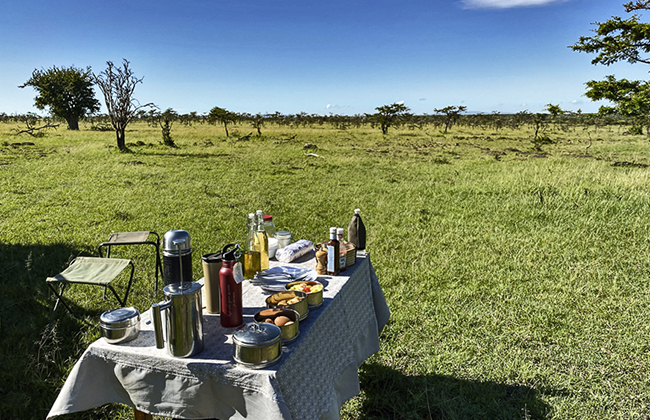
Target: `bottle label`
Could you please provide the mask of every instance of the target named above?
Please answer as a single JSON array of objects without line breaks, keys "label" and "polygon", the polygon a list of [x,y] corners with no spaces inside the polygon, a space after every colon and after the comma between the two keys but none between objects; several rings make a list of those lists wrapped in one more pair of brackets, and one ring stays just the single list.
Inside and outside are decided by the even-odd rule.
[{"label": "bottle label", "polygon": [[327,271],[332,273],[335,272],[335,258],[337,258],[337,255],[335,255],[335,250],[334,246],[327,246]]},{"label": "bottle label", "polygon": [[243,282],[244,280],[244,276],[241,263],[238,262],[234,264],[233,269],[233,276],[236,283],[239,284]]}]

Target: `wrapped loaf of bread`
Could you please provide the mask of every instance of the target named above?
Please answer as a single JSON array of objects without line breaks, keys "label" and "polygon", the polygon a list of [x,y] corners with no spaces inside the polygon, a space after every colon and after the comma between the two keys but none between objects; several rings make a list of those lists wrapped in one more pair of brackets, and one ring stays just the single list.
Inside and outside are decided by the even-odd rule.
[{"label": "wrapped loaf of bread", "polygon": [[306,254],[313,249],[313,243],[310,241],[302,239],[276,251],[275,257],[279,262],[287,263],[295,260]]}]

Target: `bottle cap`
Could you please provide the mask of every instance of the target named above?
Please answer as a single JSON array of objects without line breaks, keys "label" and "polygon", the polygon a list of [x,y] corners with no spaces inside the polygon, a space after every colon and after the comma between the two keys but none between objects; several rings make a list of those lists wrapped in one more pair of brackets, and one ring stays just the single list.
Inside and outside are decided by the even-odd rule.
[{"label": "bottle cap", "polygon": [[356,209],[354,210],[355,214],[359,215],[358,214],[360,213],[360,209]]},{"label": "bottle cap", "polygon": [[256,212],[257,216],[263,215],[263,211],[261,210],[257,210]]},{"label": "bottle cap", "polygon": [[330,234],[336,234],[336,227],[330,227]]},{"label": "bottle cap", "polygon": [[229,244],[227,245],[222,249],[223,261],[233,261],[237,260],[240,256],[240,248],[239,244],[232,243],[234,244]]},{"label": "bottle cap", "polygon": [[272,221],[272,215],[263,215],[263,220],[266,221]]},{"label": "bottle cap", "polygon": [[342,235],[343,233],[343,228],[337,228],[337,234],[338,234]]}]

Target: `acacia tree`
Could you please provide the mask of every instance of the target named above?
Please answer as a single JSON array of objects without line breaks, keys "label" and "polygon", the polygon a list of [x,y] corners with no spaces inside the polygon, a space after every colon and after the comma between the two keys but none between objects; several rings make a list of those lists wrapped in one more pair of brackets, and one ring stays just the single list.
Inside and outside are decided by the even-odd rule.
[{"label": "acacia tree", "polygon": [[448,106],[441,109],[434,109],[434,112],[440,114],[444,114],[445,116],[444,122],[445,126],[444,132],[447,133],[448,129],[452,127],[458,119],[461,113],[467,110],[467,106]]},{"label": "acacia tree", "polygon": [[208,117],[208,122],[212,124],[216,124],[216,122],[221,122],[224,126],[226,137],[229,137],[228,126],[229,123],[234,123],[237,119],[237,114],[220,107],[215,107],[210,110]]},{"label": "acacia tree", "polygon": [[108,114],[112,125],[116,133],[117,143],[118,148],[122,151],[127,150],[125,140],[125,131],[127,126],[136,116],[140,109],[152,107],[152,102],[141,106],[138,101],[132,97],[137,84],[142,83],[143,78],[137,78],[129,66],[129,60],[123,59],[122,67],[115,66],[112,61],[107,61],[107,69],[100,73],[93,75],[95,82],[103,93]]},{"label": "acacia tree", "polygon": [[176,147],[171,135],[171,129],[175,120],[179,117],[178,113],[171,108],[167,108],[163,113],[156,112],[156,118],[162,132],[162,141],[164,145],[171,147]]},{"label": "acacia tree", "polygon": [[[579,41],[571,47],[574,51],[592,53],[597,53],[596,57],[592,60],[592,64],[609,65],[623,60],[633,64],[637,63],[650,64],[650,24],[639,21],[640,15],[634,14],[626,20],[615,16],[604,22],[596,22],[597,27],[594,31],[595,35],[590,37],[580,37]],[[616,106],[612,107],[603,106],[599,111],[603,114],[609,114],[617,112],[624,116],[635,117],[636,131],[642,131],[642,128],[650,126],[650,83],[646,81],[631,80],[623,79],[618,80],[611,74],[601,81],[588,81],[586,96],[595,101],[604,99],[612,102]],[[650,10],[650,0],[638,0],[623,5],[627,13],[642,10]]]},{"label": "acacia tree", "polygon": [[404,122],[410,115],[410,109],[402,103],[394,103],[392,104],[374,108],[379,112],[372,115],[373,119],[379,124],[383,134],[386,135],[390,126],[398,126]]},{"label": "acacia tree", "polygon": [[40,110],[47,108],[52,116],[66,120],[69,130],[79,130],[79,119],[99,111],[100,103],[95,97],[91,68],[79,69],[73,66],[59,68],[55,66],[49,69],[34,70],[30,79],[18,87],[23,88],[31,85],[38,93],[35,99],[35,107]]}]

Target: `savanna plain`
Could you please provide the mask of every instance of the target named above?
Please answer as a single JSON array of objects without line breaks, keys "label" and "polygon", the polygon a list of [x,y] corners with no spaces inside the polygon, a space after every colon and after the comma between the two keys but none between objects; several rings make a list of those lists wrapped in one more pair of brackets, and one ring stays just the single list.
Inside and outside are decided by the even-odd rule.
[{"label": "savanna plain", "polygon": [[[646,419],[650,417],[650,302],[649,273],[650,227],[650,143],[645,135],[628,135],[625,125],[548,126],[544,143],[533,143],[533,126],[509,129],[458,124],[445,133],[441,127],[391,128],[386,136],[370,125],[341,129],[329,124],[294,127],[267,124],[259,136],[241,137],[256,130],[241,124],[233,126],[227,138],[221,126],[175,124],[171,134],[177,147],[163,146],[159,129],[140,121],[129,125],[126,137],[129,152],[118,152],[112,131],[55,129],[38,138],[15,134],[18,123],[5,122],[0,125],[0,419],[44,419],[72,367],[88,345],[99,337],[98,315],[116,305],[97,288],[73,287],[69,295],[80,318],[58,311],[52,332],[44,334],[55,299],[44,282],[79,255],[96,255],[96,247],[114,231],[187,229],[192,238],[194,274],[203,273],[199,256],[245,238],[247,213],[260,209],[273,216],[277,227],[293,231],[295,239],[325,240],[330,226],[346,227],[358,207],[368,230],[368,249],[392,315],[380,337],[381,349],[360,368],[361,393],[343,405],[342,419]],[[136,262],[136,280],[128,302],[143,312],[163,297],[153,292],[153,259],[149,248],[128,247],[114,254]],[[65,419],[127,419],[134,414],[128,406],[110,405],[60,418]]]}]

